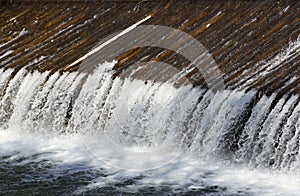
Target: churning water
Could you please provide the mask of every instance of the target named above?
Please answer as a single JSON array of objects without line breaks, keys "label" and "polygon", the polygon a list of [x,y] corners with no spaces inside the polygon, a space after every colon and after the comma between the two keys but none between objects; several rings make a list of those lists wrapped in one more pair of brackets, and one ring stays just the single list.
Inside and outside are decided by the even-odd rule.
[{"label": "churning water", "polygon": [[41,73],[37,71],[29,72],[23,68],[13,75],[14,70],[0,70],[0,152],[0,192],[4,194],[30,194],[34,193],[49,194],[145,194],[149,193],[160,194],[176,194],[251,195],[255,194],[266,195],[296,195],[300,193],[299,169],[300,165],[299,145],[300,129],[300,104],[298,95],[289,95],[280,97],[276,94],[269,96],[253,91],[245,91],[226,90],[213,93],[209,90],[187,85],[177,88],[171,83],[162,83],[126,78],[112,78],[114,62],[100,65],[92,74],[78,73]]}]

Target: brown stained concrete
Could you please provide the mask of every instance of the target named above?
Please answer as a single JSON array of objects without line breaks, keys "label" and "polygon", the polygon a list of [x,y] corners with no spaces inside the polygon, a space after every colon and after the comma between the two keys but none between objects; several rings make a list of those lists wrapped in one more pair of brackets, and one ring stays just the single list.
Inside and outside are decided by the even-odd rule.
[{"label": "brown stained concrete", "polygon": [[[227,87],[233,89],[241,87],[248,89],[258,89],[268,94],[278,91],[280,93],[300,93],[300,59],[299,48],[287,59],[277,64],[274,57],[282,52],[292,42],[298,39],[300,35],[300,1],[141,1],[8,1],[3,1],[0,5],[0,57],[11,50],[11,53],[0,59],[0,68],[13,68],[17,70],[25,67],[29,69],[43,71],[49,70],[53,72],[64,69],[68,65],[88,52],[101,40],[111,34],[122,30],[151,14],[153,17],[143,24],[154,25],[162,25],[178,29],[191,35],[203,44],[212,55],[222,72]],[[115,68],[117,76],[137,62],[156,60],[168,63],[179,69],[187,68],[190,62],[176,53],[159,48],[136,48],[116,57],[119,61]],[[186,76],[196,85],[204,85],[205,82],[199,71],[195,69]],[[78,65],[66,70],[73,71],[78,70]],[[269,73],[263,74],[269,67]],[[25,32],[20,36],[21,31]]]}]

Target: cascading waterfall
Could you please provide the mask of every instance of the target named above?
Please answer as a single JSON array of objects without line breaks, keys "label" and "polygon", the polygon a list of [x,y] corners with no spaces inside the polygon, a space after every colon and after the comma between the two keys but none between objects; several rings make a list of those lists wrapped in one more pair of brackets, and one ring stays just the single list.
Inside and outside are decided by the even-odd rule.
[{"label": "cascading waterfall", "polygon": [[2,131],[11,131],[18,128],[22,130],[23,134],[34,133],[53,138],[57,135],[88,134],[101,138],[104,134],[125,149],[146,147],[152,149],[159,148],[162,143],[167,144],[174,150],[183,149],[185,153],[189,153],[196,157],[209,157],[261,168],[272,168],[282,170],[297,170],[300,165],[299,144],[299,126],[300,104],[298,95],[289,95],[278,98],[276,92],[270,96],[263,95],[255,91],[245,91],[227,90],[214,93],[209,90],[190,86],[184,86],[176,88],[170,83],[160,83],[126,78],[112,77],[114,62],[100,65],[92,74],[80,73],[40,73],[36,71],[29,72],[23,69],[12,75],[14,69],[0,70],[0,112],[0,126]]},{"label": "cascading waterfall", "polygon": [[0,167],[0,195],[205,195],[300,195],[300,81],[299,77],[300,69],[299,3],[282,1],[255,3],[171,1],[158,3],[150,2],[124,2],[96,1],[86,3],[72,2],[55,2],[29,4],[3,0],[0,4]]}]

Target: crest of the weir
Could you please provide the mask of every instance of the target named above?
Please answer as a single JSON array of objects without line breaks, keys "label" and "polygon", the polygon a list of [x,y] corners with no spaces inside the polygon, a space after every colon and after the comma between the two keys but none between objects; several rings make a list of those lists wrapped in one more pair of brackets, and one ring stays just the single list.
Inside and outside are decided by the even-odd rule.
[{"label": "crest of the weir", "polygon": [[[299,81],[300,65],[299,46],[300,24],[300,3],[296,1],[234,2],[217,2],[204,1],[200,3],[195,1],[148,2],[94,1],[81,2],[63,1],[50,1],[29,3],[29,1],[2,1],[0,9],[0,68],[13,68],[17,70],[24,67],[41,71],[51,70],[53,72],[64,69],[71,63],[90,51],[97,42],[110,35],[124,29],[147,16],[151,14],[152,18],[143,24],[150,25],[161,25],[171,27],[186,32],[201,42],[212,55],[222,72],[226,87],[233,89],[239,88],[248,89],[257,89],[268,94],[277,92],[281,95],[287,93],[299,93],[300,88]],[[159,48],[150,47],[133,49],[115,58],[120,62],[115,66],[116,74],[120,74],[138,62],[155,60],[167,63],[180,70],[186,68],[191,63],[176,53]],[[201,73],[195,69],[185,76],[196,85],[201,85],[205,83]],[[74,71],[78,69],[78,65],[67,70]],[[289,51],[283,50],[289,47]]]}]

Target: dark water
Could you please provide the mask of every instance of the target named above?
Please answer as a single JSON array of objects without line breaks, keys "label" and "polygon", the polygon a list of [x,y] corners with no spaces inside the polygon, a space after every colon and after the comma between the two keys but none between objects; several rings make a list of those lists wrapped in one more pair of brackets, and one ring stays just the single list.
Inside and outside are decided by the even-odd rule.
[{"label": "dark water", "polygon": [[[212,174],[208,173],[201,177],[201,180],[194,183],[195,184],[204,186],[201,188],[191,188],[190,190],[186,190],[173,188],[172,184],[165,183],[160,185],[142,184],[143,175],[132,177],[122,178],[117,182],[108,182],[102,181],[105,185],[99,188],[95,187],[86,189],[87,186],[96,179],[103,178],[103,179],[108,178],[115,173],[110,173],[104,169],[94,169],[89,167],[84,163],[60,165],[56,164],[49,160],[45,159],[33,161],[42,155],[37,154],[29,157],[13,158],[10,156],[6,156],[0,157],[0,191],[1,195],[110,195],[133,195],[137,194],[146,195],[150,194],[159,195],[235,195],[252,195],[246,191],[248,190],[243,190],[232,193],[226,193],[228,188],[215,185],[207,185],[206,179],[208,180]],[[187,187],[193,184],[185,184],[186,188]]]}]

